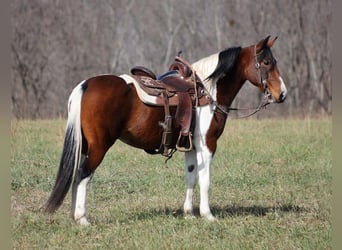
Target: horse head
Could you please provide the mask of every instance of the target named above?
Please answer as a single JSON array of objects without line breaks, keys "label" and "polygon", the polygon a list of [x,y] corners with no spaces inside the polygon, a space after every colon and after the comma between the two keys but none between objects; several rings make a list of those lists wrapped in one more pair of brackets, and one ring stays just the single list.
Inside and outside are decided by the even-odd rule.
[{"label": "horse head", "polygon": [[270,39],[270,35],[258,42],[258,43],[247,48],[248,54],[247,58],[248,64],[245,71],[246,79],[259,88],[265,95],[268,99],[269,102],[274,102],[279,103],[283,102],[286,98],[287,94],[287,90],[277,65],[277,60],[273,56],[271,49],[277,38]]}]

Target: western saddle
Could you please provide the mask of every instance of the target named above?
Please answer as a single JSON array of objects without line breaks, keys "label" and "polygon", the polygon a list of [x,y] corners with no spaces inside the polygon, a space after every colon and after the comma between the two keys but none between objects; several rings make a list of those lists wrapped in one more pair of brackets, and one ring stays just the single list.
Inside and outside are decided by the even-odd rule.
[{"label": "western saddle", "polygon": [[[207,105],[213,101],[200,79],[189,63],[184,59],[177,55],[175,60],[166,73],[158,77],[150,70],[141,66],[137,66],[131,69],[132,77],[136,80],[135,84],[139,97],[142,101],[151,105],[160,106],[164,106],[165,118],[163,122],[159,121],[159,125],[163,128],[163,132],[161,144],[159,150],[147,150],[148,153],[153,154],[161,153],[163,155],[170,158],[176,149],[183,152],[189,151],[193,149],[192,139],[195,121],[195,117],[194,113],[197,106]],[[172,145],[172,117],[170,114],[170,106],[176,106],[175,122],[180,126],[180,130],[175,149]],[[139,94],[142,91],[153,99],[147,102]]]}]

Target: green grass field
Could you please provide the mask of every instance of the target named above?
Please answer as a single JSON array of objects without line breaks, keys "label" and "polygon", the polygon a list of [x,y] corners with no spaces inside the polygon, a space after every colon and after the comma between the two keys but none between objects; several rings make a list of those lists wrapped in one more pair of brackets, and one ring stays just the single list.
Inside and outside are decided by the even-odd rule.
[{"label": "green grass field", "polygon": [[332,153],[332,123],[330,118],[317,120],[230,120],[219,142],[218,150],[212,165],[212,181],[210,203],[212,211],[219,221],[213,223],[207,222],[198,216],[198,187],[195,194],[196,219],[184,219],[182,213],[185,190],[183,154],[178,153],[165,165],[163,156],[153,156],[119,142],[112,147],[97,170],[88,190],[88,217],[92,225],[88,227],[80,227],[70,219],[70,193],[56,214],[49,216],[39,212],[39,208],[46,200],[52,188],[57,170],[63,143],[65,120],[43,121],[11,121],[11,210],[12,240],[14,249],[331,249]]}]

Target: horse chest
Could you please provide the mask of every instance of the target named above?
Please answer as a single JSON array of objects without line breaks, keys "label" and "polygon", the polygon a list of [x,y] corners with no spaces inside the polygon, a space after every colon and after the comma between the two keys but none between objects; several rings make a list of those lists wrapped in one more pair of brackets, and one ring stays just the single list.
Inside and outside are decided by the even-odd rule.
[{"label": "horse chest", "polygon": [[217,140],[221,135],[224,129],[226,121],[227,116],[221,113],[214,112],[211,106],[207,105],[208,106],[199,107],[197,111],[197,119],[195,131],[194,135],[194,139],[195,143],[199,146],[206,146],[213,154],[216,150]]}]

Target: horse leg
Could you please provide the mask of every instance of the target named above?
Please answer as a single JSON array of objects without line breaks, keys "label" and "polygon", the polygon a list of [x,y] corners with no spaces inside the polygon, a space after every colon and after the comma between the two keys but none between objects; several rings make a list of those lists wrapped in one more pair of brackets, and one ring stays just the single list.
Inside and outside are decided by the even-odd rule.
[{"label": "horse leg", "polygon": [[82,159],[81,164],[79,168],[75,174],[75,179],[73,183],[72,190],[72,207],[71,214],[74,220],[80,224],[81,225],[88,225],[90,224],[87,219],[85,215],[86,213],[86,206],[85,208],[86,200],[86,188],[93,175],[93,172],[88,169],[87,166],[87,156],[82,155]]},{"label": "horse leg", "polygon": [[96,147],[92,147],[89,143],[88,155],[83,155],[81,164],[79,168],[75,174],[75,177],[72,188],[72,209],[71,213],[74,220],[81,225],[85,225],[86,226],[90,224],[86,217],[86,192],[87,186],[93,176],[94,172],[97,167],[101,162],[107,150],[107,149],[98,145]]},{"label": "horse leg", "polygon": [[212,158],[212,154],[206,146],[204,146],[199,149],[197,149],[196,158],[197,158],[198,168],[198,173],[200,192],[200,215],[206,219],[210,221],[214,221],[215,219],[210,210],[209,204],[209,200],[210,178],[210,169]]},{"label": "horse leg", "polygon": [[194,150],[185,153],[186,183],[186,195],[184,205],[184,213],[186,218],[190,218],[193,217],[193,193],[197,178],[197,170],[196,151]]}]

